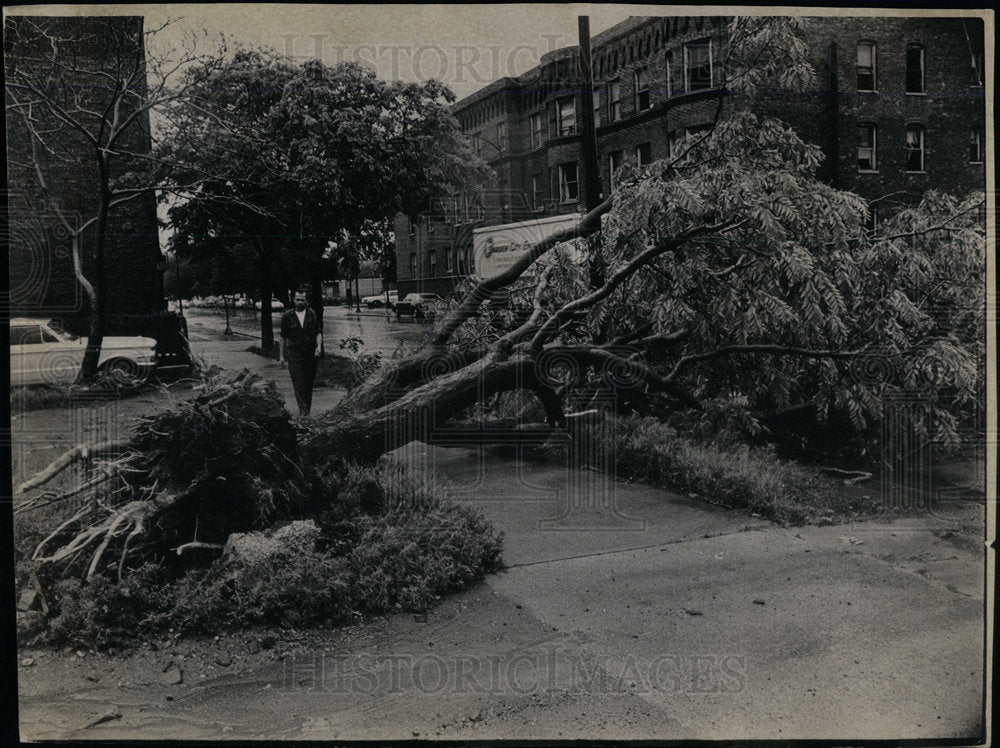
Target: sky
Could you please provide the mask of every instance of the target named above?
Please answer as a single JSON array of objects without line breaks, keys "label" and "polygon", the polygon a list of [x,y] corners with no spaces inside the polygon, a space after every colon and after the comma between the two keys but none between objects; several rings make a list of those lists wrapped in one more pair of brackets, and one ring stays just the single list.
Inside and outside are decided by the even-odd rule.
[{"label": "sky", "polygon": [[[249,4],[59,5],[7,6],[4,13],[43,15],[143,15],[148,28],[157,27],[168,19],[180,19],[161,36],[166,40],[179,39],[185,31],[223,32],[247,44],[270,47],[301,59],[318,58],[331,65],[342,60],[356,60],[374,68],[381,78],[414,81],[436,78],[448,84],[460,99],[502,76],[521,74],[535,66],[546,52],[578,43],[577,16],[589,15],[592,36],[631,15],[664,14],[666,6],[562,4],[514,5],[351,5]],[[692,7],[693,12],[704,12],[703,8]],[[679,6],[669,8],[676,15]]]}]

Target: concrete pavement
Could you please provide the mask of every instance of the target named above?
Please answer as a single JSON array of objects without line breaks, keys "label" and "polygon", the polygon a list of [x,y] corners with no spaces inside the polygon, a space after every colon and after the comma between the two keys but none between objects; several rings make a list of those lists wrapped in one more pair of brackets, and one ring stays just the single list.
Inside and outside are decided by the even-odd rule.
[{"label": "concrete pavement", "polygon": [[[785,528],[649,487],[616,483],[612,498],[589,506],[567,505],[558,488],[568,477],[559,466],[417,444],[392,456],[451,485],[453,498],[480,507],[505,533],[508,570],[446,600],[425,615],[400,614],[309,637],[289,631],[272,661],[237,674],[190,670],[183,685],[137,684],[126,690],[91,685],[38,689],[22,700],[22,719],[39,739],[72,735],[91,738],[454,739],[546,738],[715,739],[967,739],[972,743],[983,726],[983,552],[948,540],[948,517],[910,519],[904,522]],[[112,703],[122,717],[73,734],[66,729]],[[568,516],[585,529],[552,529],[551,520]]]}]

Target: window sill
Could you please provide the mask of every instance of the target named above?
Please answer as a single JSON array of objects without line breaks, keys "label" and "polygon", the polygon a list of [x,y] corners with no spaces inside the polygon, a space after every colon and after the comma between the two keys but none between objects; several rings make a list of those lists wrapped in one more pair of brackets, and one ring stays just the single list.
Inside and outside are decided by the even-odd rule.
[{"label": "window sill", "polygon": [[908,175],[925,175],[928,173],[924,170],[905,170],[904,173]]},{"label": "window sill", "polygon": [[980,166],[984,164],[984,160],[980,160],[976,161],[970,161],[969,164],[972,165],[978,165]]},{"label": "window sill", "polygon": [[914,96],[927,97],[927,91],[914,92],[906,91],[903,93],[907,96]]},{"label": "window sill", "polygon": [[879,170],[867,170],[859,169],[858,172],[860,174],[879,174]]},{"label": "window sill", "polygon": [[863,93],[878,94],[879,92],[880,91],[874,89],[870,90],[864,89],[859,89],[858,88],[857,93]]}]

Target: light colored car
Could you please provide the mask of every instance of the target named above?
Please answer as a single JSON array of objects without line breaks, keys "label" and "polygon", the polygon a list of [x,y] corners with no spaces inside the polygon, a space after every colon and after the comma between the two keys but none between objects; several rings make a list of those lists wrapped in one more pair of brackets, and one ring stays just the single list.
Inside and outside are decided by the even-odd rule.
[{"label": "light colored car", "polygon": [[[279,311],[285,309],[283,302],[276,298],[272,297],[271,301],[271,305],[272,311]],[[263,301],[257,301],[255,305],[257,310],[262,310],[263,306]]]},{"label": "light colored car", "polygon": [[421,318],[433,315],[435,303],[442,301],[441,297],[434,293],[409,293],[401,301],[397,302],[395,309],[397,318],[406,315],[412,315],[416,318]]},{"label": "light colored car", "polygon": [[[62,329],[52,320],[31,318],[15,318],[10,320],[10,386],[41,384],[70,384],[76,380],[86,349],[86,338],[77,336]],[[99,369],[109,373],[116,381],[124,382],[132,378],[145,379],[156,365],[156,339],[140,336],[104,336],[99,361]]]},{"label": "light colored car", "polygon": [[[368,308],[380,308],[386,305],[386,292],[376,295],[362,297],[361,302],[365,304]],[[398,291],[391,289],[388,293],[388,308],[394,309],[399,300]]]}]

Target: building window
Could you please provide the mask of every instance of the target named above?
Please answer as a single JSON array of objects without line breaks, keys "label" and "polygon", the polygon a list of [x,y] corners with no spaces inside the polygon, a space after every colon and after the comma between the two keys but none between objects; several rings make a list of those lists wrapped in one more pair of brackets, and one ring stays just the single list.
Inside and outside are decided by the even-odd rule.
[{"label": "building window", "polygon": [[428,254],[429,269],[430,271],[429,277],[433,278],[437,276],[436,251],[429,251]]},{"label": "building window", "polygon": [[971,85],[976,86],[980,86],[984,85],[984,75],[983,54],[983,50],[976,50],[971,52],[971,73],[972,71]]},{"label": "building window", "polygon": [[876,45],[872,42],[860,42],[857,46],[857,89],[860,91],[876,91],[876,70],[875,66],[876,58]]},{"label": "building window", "polygon": [[924,93],[925,89],[924,77],[924,50],[922,46],[914,44],[909,44],[906,49],[906,93]]},{"label": "building window", "polygon": [[507,150],[507,129],[505,121],[497,124],[496,134],[497,138],[497,147],[500,152]]},{"label": "building window", "polygon": [[858,151],[857,155],[858,167],[859,171],[874,171],[877,169],[876,146],[877,131],[875,125],[867,124],[858,126]]},{"label": "building window", "polygon": [[971,163],[980,163],[984,162],[983,128],[977,128],[970,129],[970,144],[969,159]]},{"label": "building window", "polygon": [[648,141],[637,145],[635,151],[636,163],[638,167],[646,166],[652,162],[651,155],[651,145]]},{"label": "building window", "polygon": [[417,268],[417,255],[414,253],[410,253],[410,275],[411,279],[415,279],[418,277]]},{"label": "building window", "polygon": [[558,101],[558,132],[560,136],[571,135],[576,133],[576,110],[574,97],[566,97]]},{"label": "building window", "polygon": [[616,172],[622,167],[624,160],[624,150],[617,150],[609,154],[609,170],[611,191],[614,191],[616,187]]},{"label": "building window", "polygon": [[711,41],[703,41],[684,45],[685,89],[688,92],[712,88],[712,64]]},{"label": "building window", "polygon": [[578,185],[577,164],[573,161],[572,163],[560,164],[558,168],[559,180],[559,193],[561,202],[573,202],[578,200]]},{"label": "building window", "polygon": [[669,98],[672,96],[672,84],[673,62],[673,52],[668,52],[665,57],[665,87],[666,97]]},{"label": "building window", "polygon": [[635,112],[641,112],[650,108],[650,93],[649,86],[648,73],[647,68],[643,67],[634,71]]},{"label": "building window", "polygon": [[598,85],[594,85],[593,90],[594,121],[595,128],[601,125],[601,121],[600,87]]},{"label": "building window", "polygon": [[924,172],[924,154],[925,150],[924,135],[924,128],[920,126],[908,126],[906,130],[906,172]]},{"label": "building window", "polygon": [[412,217],[408,217],[408,232],[410,237],[414,237],[416,233],[416,227]]},{"label": "building window", "polygon": [[543,175],[540,173],[532,176],[533,209],[540,210],[544,207],[545,193],[545,184]]},{"label": "building window", "polygon": [[621,119],[621,85],[620,81],[612,81],[608,86],[608,109],[609,121],[613,122]]},{"label": "building window", "polygon": [[541,113],[535,113],[530,116],[530,136],[531,146],[533,149],[541,146],[543,137],[543,118]]},{"label": "building window", "polygon": [[446,250],[445,253],[447,268],[446,272],[451,275],[453,271],[453,250]]},{"label": "building window", "polygon": [[472,134],[473,147],[477,157],[482,157],[482,141],[481,134],[478,132]]}]

